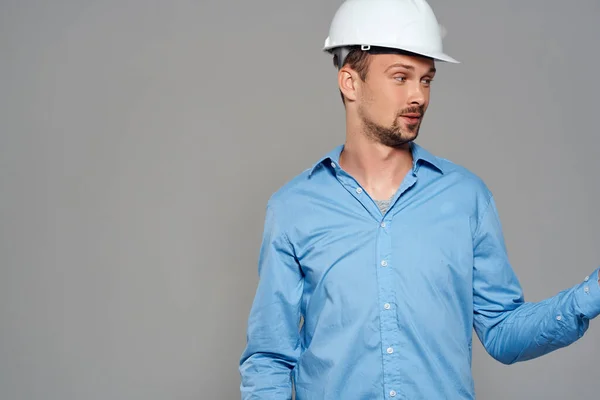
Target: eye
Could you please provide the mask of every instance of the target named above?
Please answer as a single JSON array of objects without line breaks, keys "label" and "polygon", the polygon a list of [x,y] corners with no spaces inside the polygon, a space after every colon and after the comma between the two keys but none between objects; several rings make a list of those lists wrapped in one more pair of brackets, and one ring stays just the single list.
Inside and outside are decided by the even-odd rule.
[{"label": "eye", "polygon": [[429,86],[433,81],[433,79],[429,78],[423,78],[421,82],[427,86]]},{"label": "eye", "polygon": [[400,82],[404,82],[406,81],[406,77],[402,76],[398,76],[394,78]]}]

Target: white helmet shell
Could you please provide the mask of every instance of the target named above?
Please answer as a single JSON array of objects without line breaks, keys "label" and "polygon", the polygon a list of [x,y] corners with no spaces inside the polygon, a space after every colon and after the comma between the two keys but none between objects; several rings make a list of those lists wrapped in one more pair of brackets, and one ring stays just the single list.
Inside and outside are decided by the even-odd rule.
[{"label": "white helmet shell", "polygon": [[351,46],[361,46],[365,51],[372,47],[381,47],[401,50],[428,57],[445,62],[458,63],[458,61],[443,52],[442,39],[445,33],[439,24],[429,4],[424,0],[346,0],[338,9],[333,18],[323,50],[330,52]]}]

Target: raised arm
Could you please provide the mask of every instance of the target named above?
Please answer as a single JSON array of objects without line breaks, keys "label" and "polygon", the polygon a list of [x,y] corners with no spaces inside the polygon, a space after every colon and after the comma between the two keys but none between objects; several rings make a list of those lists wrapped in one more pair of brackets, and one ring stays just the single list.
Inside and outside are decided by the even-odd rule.
[{"label": "raised arm", "polygon": [[597,269],[580,283],[549,298],[540,302],[525,302],[521,286],[509,262],[494,197],[490,197],[487,207],[479,219],[474,239],[474,326],[478,336],[488,353],[497,360],[505,364],[509,364],[535,358],[569,345],[582,337],[589,327],[589,320],[600,314],[600,283]]}]

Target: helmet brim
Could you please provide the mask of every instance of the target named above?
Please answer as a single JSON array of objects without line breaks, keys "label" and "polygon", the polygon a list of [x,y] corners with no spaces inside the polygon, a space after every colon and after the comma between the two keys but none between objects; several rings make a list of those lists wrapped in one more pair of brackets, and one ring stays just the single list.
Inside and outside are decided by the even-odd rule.
[{"label": "helmet brim", "polygon": [[367,45],[363,43],[357,43],[353,44],[349,43],[346,43],[342,45],[335,45],[325,46],[322,50],[330,53],[336,48],[341,47],[345,47],[364,46],[381,48],[388,49],[392,52],[395,50],[399,50],[405,52],[412,53],[415,55],[427,57],[436,60],[449,63],[458,64],[461,62],[442,52],[437,52],[425,51],[412,47],[408,46],[404,46],[400,47],[396,45],[392,45],[384,43],[370,43]]}]

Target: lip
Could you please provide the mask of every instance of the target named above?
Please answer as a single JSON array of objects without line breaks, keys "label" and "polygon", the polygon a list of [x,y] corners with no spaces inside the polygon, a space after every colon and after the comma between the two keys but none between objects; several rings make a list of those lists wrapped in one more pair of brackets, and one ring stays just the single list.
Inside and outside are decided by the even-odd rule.
[{"label": "lip", "polygon": [[421,115],[419,114],[406,114],[401,116],[408,122],[412,124],[419,122],[420,118],[421,120]]}]

